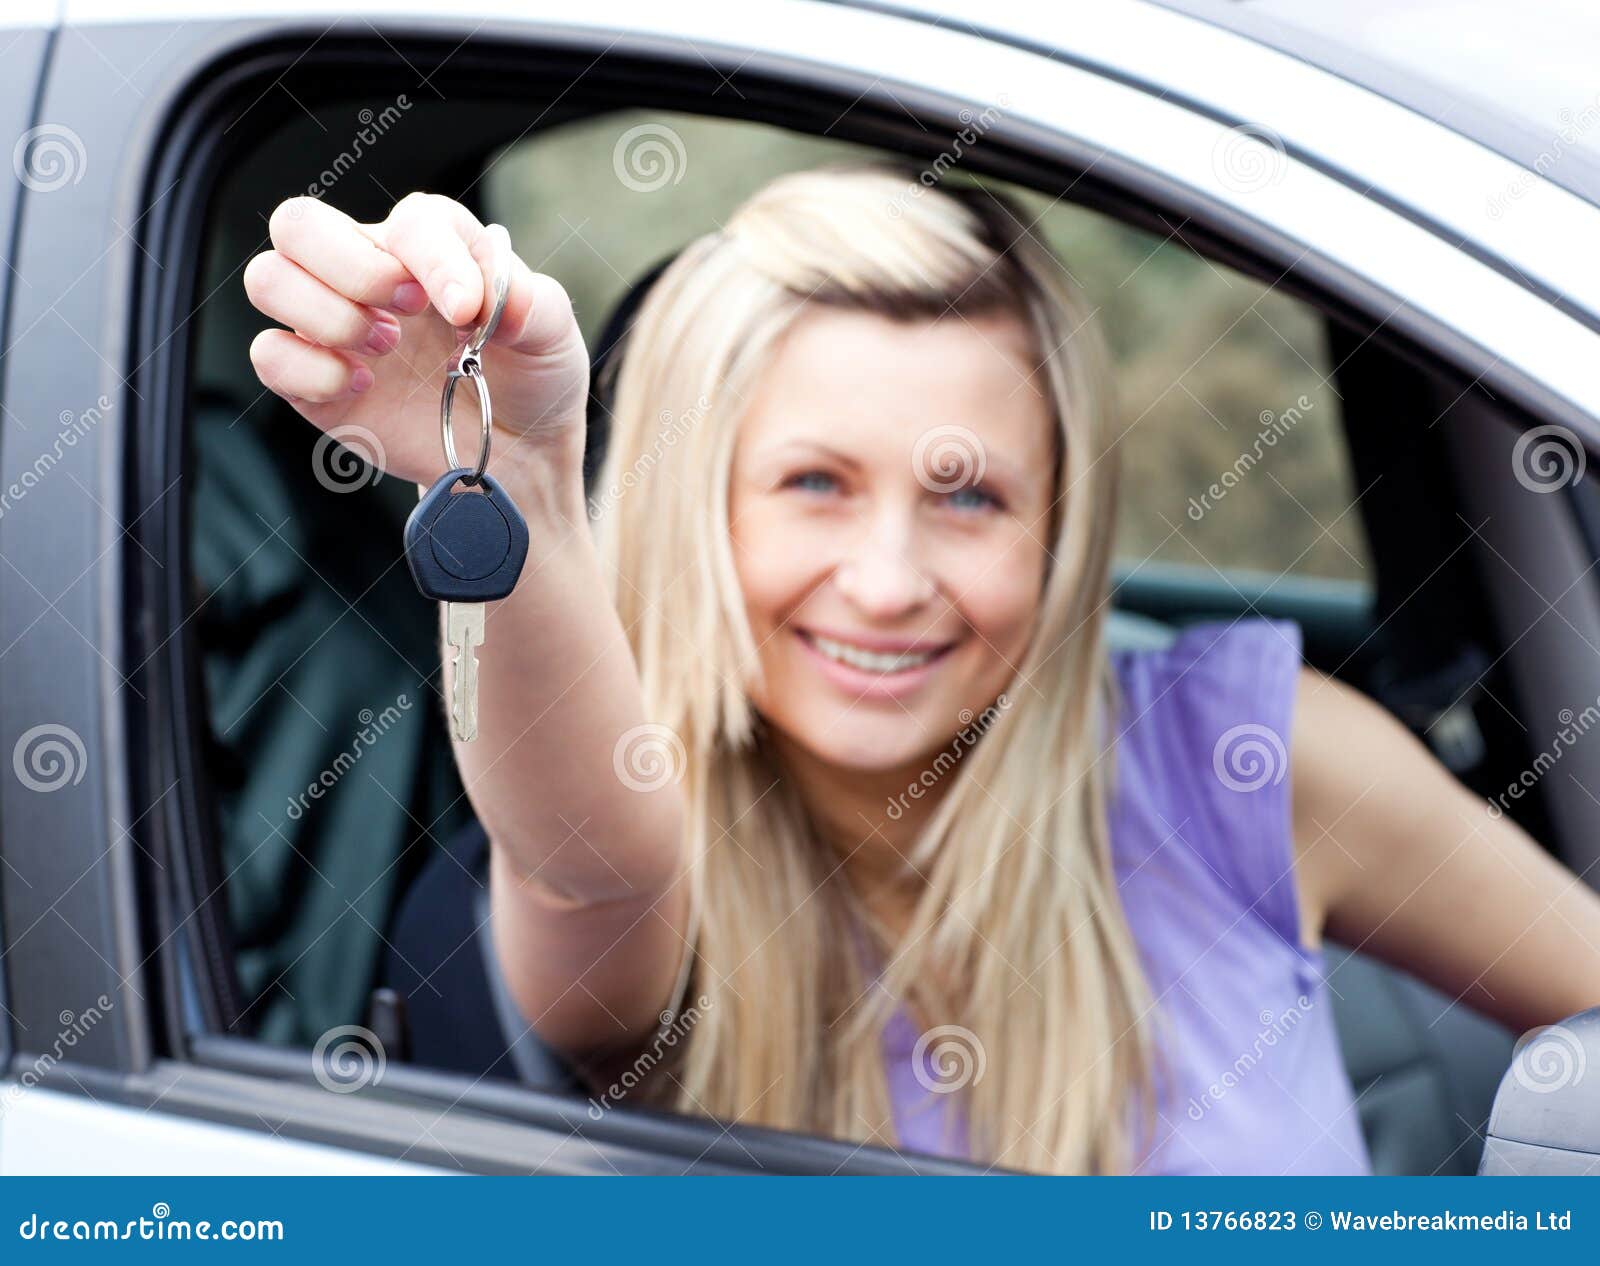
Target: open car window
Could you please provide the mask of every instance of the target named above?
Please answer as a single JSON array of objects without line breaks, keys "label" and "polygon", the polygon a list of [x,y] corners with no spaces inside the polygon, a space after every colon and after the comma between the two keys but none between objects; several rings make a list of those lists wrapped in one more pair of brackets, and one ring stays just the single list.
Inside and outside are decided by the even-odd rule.
[{"label": "open car window", "polygon": [[[452,965],[481,964],[480,946],[465,935],[483,915],[476,905],[460,910],[460,939],[428,947],[445,965],[443,978],[413,962],[392,934],[409,885],[469,827],[469,810],[442,729],[432,611],[397,562],[399,531],[416,491],[378,473],[358,434],[336,445],[247,381],[248,362],[223,363],[202,332],[200,361],[218,371],[194,418],[197,487],[193,533],[216,792],[243,1028],[265,1040],[309,1044],[338,1026],[365,1022],[372,992],[397,967],[412,988],[411,1010],[429,1014]],[[1131,573],[1173,571],[1233,603],[1232,569],[1361,578],[1361,549],[1319,315],[1306,305],[1159,237],[1062,200],[1024,192],[1032,232],[1058,249],[1109,330],[1124,401],[1121,447],[1127,470],[1117,553]],[[717,227],[743,198],[773,175],[871,151],[751,123],[620,111],[542,130],[496,153],[480,175],[485,217],[507,224],[520,255],[567,286],[589,339],[631,284],[692,237]],[[1197,486],[1225,479],[1229,489],[1198,519],[1188,511]],[[1264,432],[1282,452],[1260,445],[1261,468],[1236,481],[1239,454]],[[246,217],[254,176],[221,209]],[[472,891],[482,887],[475,852],[459,868]],[[240,260],[222,255],[212,264],[218,286]],[[266,153],[284,162],[297,144],[287,135]],[[394,114],[393,130],[425,125]]]}]

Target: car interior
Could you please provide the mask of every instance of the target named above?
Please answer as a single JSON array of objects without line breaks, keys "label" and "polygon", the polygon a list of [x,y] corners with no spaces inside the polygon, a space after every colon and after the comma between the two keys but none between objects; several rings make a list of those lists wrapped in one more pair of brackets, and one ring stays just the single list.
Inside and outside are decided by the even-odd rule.
[{"label": "car interior", "polygon": [[[448,194],[507,227],[522,258],[566,284],[596,360],[609,351],[658,265],[778,172],[866,154],[918,165],[933,126],[905,116],[870,130],[828,125],[832,111],[755,95],[675,98],[639,77],[632,90],[651,110],[577,93],[534,109],[511,94],[396,95],[382,80],[330,90],[292,77],[240,127],[203,205],[205,315],[189,330],[186,419],[165,477],[184,478],[185,700],[195,739],[192,815],[173,912],[192,993],[186,1028],[301,1049],[335,1026],[362,1023],[383,1037],[391,1061],[559,1093],[584,1093],[518,1014],[500,981],[487,933],[487,844],[454,769],[440,697],[436,619],[399,562],[400,530],[417,492],[326,441],[255,380],[246,349],[264,323],[247,303],[239,273],[267,243],[266,218],[279,200],[308,190],[368,222],[413,188]],[[945,178],[1010,191],[1035,218],[1027,227],[1058,250],[1105,324],[1117,368],[1124,478],[1111,625],[1113,646],[1157,646],[1188,622],[1265,615],[1299,622],[1308,663],[1365,691],[1401,719],[1467,787],[1487,797],[1505,789],[1545,744],[1559,711],[1597,698],[1600,627],[1592,569],[1600,546],[1600,500],[1590,479],[1547,497],[1506,478],[1519,429],[1497,401],[1385,327],[1384,315],[1317,293],[1240,242],[1172,218],[1124,190],[985,152],[981,143]],[[1355,948],[1330,947],[1328,975],[1345,1058],[1377,1172],[1472,1174],[1494,1091],[1511,1057],[1513,1034]],[[1509,810],[1528,831],[1581,872],[1600,855],[1600,806],[1561,768]],[[1283,434],[1257,466],[1203,505],[1205,490],[1274,422]],[[592,401],[586,475],[593,477],[607,434],[603,396]],[[361,128],[372,134],[354,164],[337,161]]]}]

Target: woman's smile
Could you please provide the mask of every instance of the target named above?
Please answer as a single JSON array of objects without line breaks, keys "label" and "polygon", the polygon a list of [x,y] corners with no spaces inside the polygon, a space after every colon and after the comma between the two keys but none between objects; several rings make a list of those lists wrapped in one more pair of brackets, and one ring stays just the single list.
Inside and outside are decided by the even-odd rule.
[{"label": "woman's smile", "polygon": [[953,641],[906,640],[859,634],[829,636],[813,629],[794,628],[797,641],[815,662],[818,674],[850,695],[860,698],[898,698],[919,688],[936,672],[957,643]]}]

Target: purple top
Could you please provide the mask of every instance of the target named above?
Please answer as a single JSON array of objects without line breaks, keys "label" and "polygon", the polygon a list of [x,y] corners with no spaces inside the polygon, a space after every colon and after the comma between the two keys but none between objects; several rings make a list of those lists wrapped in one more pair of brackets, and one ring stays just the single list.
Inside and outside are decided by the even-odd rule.
[{"label": "purple top", "polygon": [[[1190,626],[1166,649],[1110,652],[1123,695],[1110,822],[1111,851],[1121,898],[1156,1004],[1155,1042],[1169,1080],[1156,1086],[1156,1137],[1137,1174],[1363,1174],[1372,1172],[1322,975],[1323,953],[1300,944],[1293,864],[1287,754],[1301,648],[1299,626],[1285,620],[1249,619]],[[919,1035],[905,1012],[896,1013],[883,1038],[896,1127],[905,1149],[964,1157],[965,1127],[957,1094],[936,1092],[980,1071],[970,1035],[959,1029]]]}]

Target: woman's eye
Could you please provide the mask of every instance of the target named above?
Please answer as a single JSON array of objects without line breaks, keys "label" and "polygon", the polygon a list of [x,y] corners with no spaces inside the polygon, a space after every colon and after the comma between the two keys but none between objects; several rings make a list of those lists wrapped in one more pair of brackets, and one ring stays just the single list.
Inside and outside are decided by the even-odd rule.
[{"label": "woman's eye", "polygon": [[819,469],[799,473],[786,479],[783,486],[801,488],[808,491],[822,492],[831,491],[836,485],[835,477]]},{"label": "woman's eye", "polygon": [[964,511],[1002,508],[1002,504],[998,498],[980,487],[967,486],[955,490],[948,494],[947,502],[954,507]]}]

